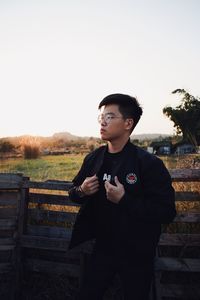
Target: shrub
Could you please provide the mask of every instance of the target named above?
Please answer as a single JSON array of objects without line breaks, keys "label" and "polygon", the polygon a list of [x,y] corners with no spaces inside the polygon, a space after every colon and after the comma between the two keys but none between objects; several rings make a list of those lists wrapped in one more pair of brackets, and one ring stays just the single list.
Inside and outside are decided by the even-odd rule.
[{"label": "shrub", "polygon": [[31,145],[27,144],[25,145],[24,146],[24,158],[27,159],[35,159],[39,157],[40,155],[40,151],[39,146],[35,145]]},{"label": "shrub", "polygon": [[8,152],[12,152],[13,149],[14,151],[15,146],[11,143],[9,141],[3,140],[5,141],[1,141],[0,144],[0,152],[4,153]]}]

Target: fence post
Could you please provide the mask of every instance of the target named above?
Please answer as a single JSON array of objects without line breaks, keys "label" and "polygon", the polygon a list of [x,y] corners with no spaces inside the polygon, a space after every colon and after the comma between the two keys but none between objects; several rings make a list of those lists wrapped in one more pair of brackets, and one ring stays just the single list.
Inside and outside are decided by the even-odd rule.
[{"label": "fence post", "polygon": [[26,229],[27,221],[28,199],[29,195],[29,189],[25,187],[27,182],[28,182],[29,178],[30,177],[23,177],[22,180],[20,188],[20,199],[19,203],[18,222],[18,229],[16,243],[16,284],[15,295],[15,299],[21,299],[21,287],[23,275],[23,264],[22,260],[23,256],[23,249],[21,245],[22,236],[24,233]]},{"label": "fence post", "polygon": [[3,275],[1,283],[4,287],[4,278],[8,286],[6,289],[0,289],[0,298],[7,299],[20,299],[20,292],[22,264],[21,263],[22,258],[21,251],[21,237],[23,233],[24,229],[25,216],[27,211],[26,206],[27,190],[24,185],[28,178],[22,176],[22,174],[0,173],[0,256],[5,255],[5,261],[0,264],[0,270]]}]

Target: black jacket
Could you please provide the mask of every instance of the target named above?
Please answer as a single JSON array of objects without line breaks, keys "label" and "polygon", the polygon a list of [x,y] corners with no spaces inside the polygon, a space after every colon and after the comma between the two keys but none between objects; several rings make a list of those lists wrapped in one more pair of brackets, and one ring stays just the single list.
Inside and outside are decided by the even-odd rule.
[{"label": "black jacket", "polygon": [[[119,231],[119,236],[125,236],[127,240],[127,247],[134,249],[135,254],[141,255],[146,254],[151,256],[155,254],[155,249],[160,236],[161,224],[170,223],[174,218],[176,214],[174,190],[171,183],[171,178],[168,171],[161,160],[154,155],[150,154],[146,151],[134,145],[129,141],[122,151],[122,160],[116,170],[116,174],[119,180],[124,186],[125,190],[125,194],[118,204],[120,210]],[[85,178],[98,173],[102,165],[107,146],[102,146],[86,156],[79,172],[73,181],[74,186],[69,192],[69,196],[71,200],[82,204],[75,223],[69,248],[71,248],[85,241],[96,238],[94,213],[95,211],[95,194],[91,196],[87,196],[80,198],[77,194],[76,187],[83,183]]]}]

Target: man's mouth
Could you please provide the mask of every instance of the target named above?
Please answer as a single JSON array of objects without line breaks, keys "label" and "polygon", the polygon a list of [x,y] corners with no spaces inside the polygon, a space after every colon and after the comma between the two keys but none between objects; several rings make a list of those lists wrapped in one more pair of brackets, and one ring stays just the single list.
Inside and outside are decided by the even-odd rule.
[{"label": "man's mouth", "polygon": [[106,130],[104,129],[100,129],[100,132],[101,134],[106,132]]}]

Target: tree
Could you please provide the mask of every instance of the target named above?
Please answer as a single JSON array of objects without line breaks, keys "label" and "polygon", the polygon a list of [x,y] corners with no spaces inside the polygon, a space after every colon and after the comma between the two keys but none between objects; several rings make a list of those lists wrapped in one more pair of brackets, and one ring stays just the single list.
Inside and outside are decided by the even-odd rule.
[{"label": "tree", "polygon": [[177,134],[182,134],[183,138],[183,141],[188,142],[189,142],[195,146],[195,147],[200,144],[200,101],[198,97],[195,98],[195,97],[187,92],[183,89],[176,89],[176,90],[172,92],[172,94],[176,94],[177,93],[181,94],[182,97],[181,104],[175,108],[173,108],[169,106],[164,108],[163,112],[166,116],[170,118],[170,120],[174,122],[174,126],[176,129]]}]

